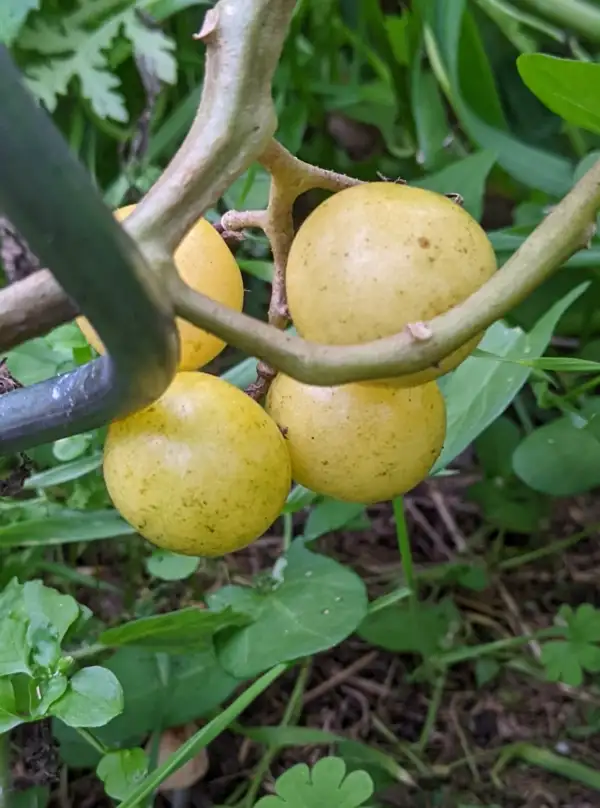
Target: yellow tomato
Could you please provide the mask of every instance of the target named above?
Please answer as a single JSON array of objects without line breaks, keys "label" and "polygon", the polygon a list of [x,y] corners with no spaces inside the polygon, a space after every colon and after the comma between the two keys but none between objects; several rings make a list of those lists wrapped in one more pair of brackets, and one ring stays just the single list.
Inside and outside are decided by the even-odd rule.
[{"label": "yellow tomato", "polygon": [[[487,235],[474,218],[461,207],[444,196],[427,190],[385,182],[374,182],[346,189],[332,196],[313,211],[300,228],[293,242],[287,268],[287,297],[291,316],[299,334],[310,341],[335,345],[359,344],[398,333],[408,324],[428,320],[462,302],[492,276],[496,269],[495,255]],[[475,349],[482,335],[478,335],[434,367],[391,381],[402,386],[411,386],[429,381],[454,368]]]},{"label": "yellow tomato", "polygon": [[281,374],[275,378],[268,394],[266,408],[285,434],[292,462],[292,476],[297,482],[318,493],[342,500],[367,504],[387,500],[409,491],[426,477],[442,451],[446,426],[445,403],[435,381],[413,388],[403,388],[396,385],[375,385],[351,384],[332,387],[309,386]]},{"label": "yellow tomato", "polygon": [[[241,271],[225,242],[208,221],[200,219],[181,242],[174,255],[175,264],[182,278],[194,290],[237,311],[242,311],[244,292]],[[177,322],[180,339],[180,351],[179,370],[196,370],[214,359],[226,346],[219,338],[179,318]],[[100,353],[104,352],[103,344],[87,319],[81,317],[76,320],[88,342]],[[118,221],[124,221],[136,206],[130,205],[116,210],[114,214]]]},{"label": "yellow tomato", "polygon": [[195,556],[218,556],[243,548],[262,535],[280,514],[291,485],[290,457],[281,431],[259,404],[226,381],[204,373],[180,372],[160,399],[147,408],[110,424],[105,445],[104,475],[109,493],[117,510],[140,534],[154,544],[177,553]]}]

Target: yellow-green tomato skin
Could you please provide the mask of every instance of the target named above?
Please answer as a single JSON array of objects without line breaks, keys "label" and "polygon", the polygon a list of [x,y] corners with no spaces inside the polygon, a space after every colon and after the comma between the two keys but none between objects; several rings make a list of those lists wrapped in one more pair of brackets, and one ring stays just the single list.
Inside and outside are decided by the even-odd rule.
[{"label": "yellow-green tomato skin", "polygon": [[446,433],[446,414],[444,401],[437,384],[433,382],[413,388],[403,388],[396,385],[368,385],[356,383],[332,387],[308,386],[280,373],[274,380],[267,397],[266,409],[284,432],[292,462],[292,475],[295,481],[320,494],[351,502],[370,504],[387,500],[405,493],[425,479],[441,452]]},{"label": "yellow-green tomato skin", "polygon": [[278,427],[259,404],[224,380],[204,373],[182,372],[176,375],[170,386],[160,399],[147,408],[110,425],[105,446],[103,471],[108,491],[117,510],[143,537],[159,547],[185,555],[215,557],[243,548],[258,538],[271,526],[282,510],[291,485],[291,465],[286,443]]},{"label": "yellow-green tomato skin", "polygon": [[[300,227],[292,245],[286,272],[287,297],[291,316],[299,334],[310,341],[335,345],[360,344],[398,333],[409,323],[427,321],[462,302],[488,280],[497,269],[495,253],[485,232],[474,218],[459,205],[442,195],[427,190],[385,182],[374,182],[346,189],[332,196],[316,208]],[[396,379],[396,383],[407,386],[431,380],[453,369],[473,351],[481,338],[480,334],[448,357],[437,367]]]}]

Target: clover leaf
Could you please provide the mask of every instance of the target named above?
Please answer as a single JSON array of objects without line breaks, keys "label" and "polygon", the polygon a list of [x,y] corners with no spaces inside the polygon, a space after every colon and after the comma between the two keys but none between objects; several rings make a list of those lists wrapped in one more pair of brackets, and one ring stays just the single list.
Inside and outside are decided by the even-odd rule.
[{"label": "clover leaf", "polygon": [[299,764],[291,768],[278,778],[275,785],[277,796],[265,796],[256,803],[255,808],[323,808],[323,806],[331,806],[337,808],[359,808],[372,796],[374,788],[372,778],[365,771],[355,771],[346,776],[346,764],[341,758],[328,757],[321,759],[311,770],[304,764]]},{"label": "clover leaf", "polygon": [[541,660],[545,668],[547,678],[551,681],[559,681],[574,687],[582,684],[584,672],[595,673],[600,672],[600,611],[589,604],[583,604],[575,610],[566,605],[561,608],[556,622],[564,628],[565,639],[547,641],[543,646]]}]

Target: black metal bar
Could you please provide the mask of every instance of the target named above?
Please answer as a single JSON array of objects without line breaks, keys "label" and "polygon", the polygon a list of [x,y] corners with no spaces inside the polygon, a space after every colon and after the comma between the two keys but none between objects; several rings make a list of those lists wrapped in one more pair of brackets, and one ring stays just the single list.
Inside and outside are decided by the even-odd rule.
[{"label": "black metal bar", "polygon": [[160,280],[151,272],[137,247],[108,210],[85,169],[74,156],[49,116],[35,103],[5,48],[0,46],[0,213],[4,213],[21,233],[37,256],[53,273],[67,294],[75,301],[97,331],[108,354],[76,370],[41,383],[0,396],[0,454],[23,450],[96,427],[149,404],[164,392],[177,368],[178,338],[173,312]]}]

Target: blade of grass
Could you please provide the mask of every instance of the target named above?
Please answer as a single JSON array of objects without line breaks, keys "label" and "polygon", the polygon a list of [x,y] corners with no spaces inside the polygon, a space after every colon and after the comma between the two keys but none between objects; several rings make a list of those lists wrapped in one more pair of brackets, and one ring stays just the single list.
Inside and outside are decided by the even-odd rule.
[{"label": "blade of grass", "polygon": [[139,784],[129,796],[120,804],[120,808],[133,808],[155,791],[161,783],[190,760],[226,729],[234,719],[238,717],[253,701],[290,667],[289,663],[275,666],[264,674],[217,716],[203,727],[187,741],[163,764],[157,768]]}]

